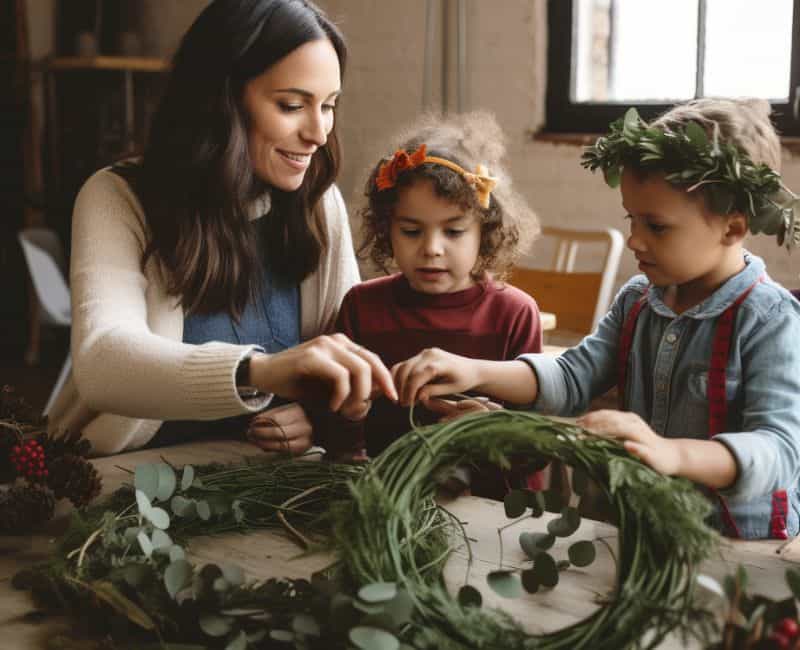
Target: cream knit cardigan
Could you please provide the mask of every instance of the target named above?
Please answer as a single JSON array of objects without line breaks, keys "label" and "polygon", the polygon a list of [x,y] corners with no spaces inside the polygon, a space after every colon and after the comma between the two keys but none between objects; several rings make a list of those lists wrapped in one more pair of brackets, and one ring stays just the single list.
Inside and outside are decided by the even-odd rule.
[{"label": "cream knit cardigan", "polygon": [[[262,410],[273,396],[251,403],[239,399],[234,381],[237,364],[254,346],[212,342],[198,346],[182,343],[184,313],[175,298],[167,295],[158,263],[151,257],[143,273],[140,262],[147,237],[141,204],[127,183],[115,173],[101,169],[86,182],[76,200],[73,218],[71,268],[72,332],[71,336],[72,372],[49,413],[50,431],[80,430],[92,444],[94,454],[105,455],[142,446],[150,440],[165,419],[210,420]],[[346,210],[340,193],[334,185],[323,197],[329,244],[317,271],[301,283],[301,337],[305,340],[330,330],[345,292],[359,280]],[[252,205],[252,219],[269,211],[269,195]]]}]

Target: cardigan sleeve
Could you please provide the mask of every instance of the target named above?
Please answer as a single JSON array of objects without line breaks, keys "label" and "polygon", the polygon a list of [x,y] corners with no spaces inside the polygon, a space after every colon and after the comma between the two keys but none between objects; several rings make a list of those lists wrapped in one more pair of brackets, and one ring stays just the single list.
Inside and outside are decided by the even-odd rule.
[{"label": "cardigan sleeve", "polygon": [[339,188],[334,185],[324,194],[323,198],[328,239],[328,246],[323,252],[319,269],[301,284],[301,336],[304,341],[319,335],[332,332],[341,303],[348,290],[360,282],[360,275],[353,247],[352,237],[346,208]]},{"label": "cardigan sleeve", "polygon": [[166,295],[160,273],[152,257],[143,273],[140,262],[146,238],[141,206],[125,181],[112,172],[105,170],[97,173],[88,180],[77,197],[73,217],[71,284],[73,322],[71,347],[76,385],[81,398],[93,411],[154,420],[179,419],[215,419],[259,410],[265,407],[271,397],[247,404],[239,398],[235,384],[235,370],[240,360],[255,347],[212,342],[201,345],[182,344],[182,313],[176,299]]}]

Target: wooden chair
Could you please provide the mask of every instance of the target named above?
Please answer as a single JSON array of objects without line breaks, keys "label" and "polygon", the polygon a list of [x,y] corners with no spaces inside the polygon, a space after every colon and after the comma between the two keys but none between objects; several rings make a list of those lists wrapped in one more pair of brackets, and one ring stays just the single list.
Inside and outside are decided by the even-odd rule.
[{"label": "wooden chair", "polygon": [[[579,338],[592,332],[609,307],[624,242],[623,233],[613,228],[595,231],[573,230],[551,227],[543,227],[542,237],[554,239],[554,254],[549,269],[516,267],[509,278],[509,283],[525,291],[534,297],[542,311],[555,313],[556,317],[556,334],[566,332]],[[600,246],[603,253],[597,257],[599,270],[590,272],[574,270],[579,245]]]}]

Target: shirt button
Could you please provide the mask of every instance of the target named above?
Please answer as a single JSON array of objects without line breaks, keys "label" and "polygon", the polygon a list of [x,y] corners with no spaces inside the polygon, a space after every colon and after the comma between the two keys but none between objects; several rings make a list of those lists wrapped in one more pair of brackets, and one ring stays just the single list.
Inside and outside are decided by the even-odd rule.
[{"label": "shirt button", "polygon": [[671,344],[675,342],[677,340],[677,336],[673,333],[669,333],[666,337],[666,341]]}]

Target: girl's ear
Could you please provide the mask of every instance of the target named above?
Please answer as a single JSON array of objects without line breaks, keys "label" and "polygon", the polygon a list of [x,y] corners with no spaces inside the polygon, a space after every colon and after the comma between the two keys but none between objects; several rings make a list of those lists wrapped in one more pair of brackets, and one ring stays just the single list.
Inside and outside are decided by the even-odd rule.
[{"label": "girl's ear", "polygon": [[748,226],[747,217],[740,212],[736,212],[727,216],[727,224],[725,232],[723,236],[723,244],[728,245],[732,245],[740,243],[745,237],[748,231]]}]

